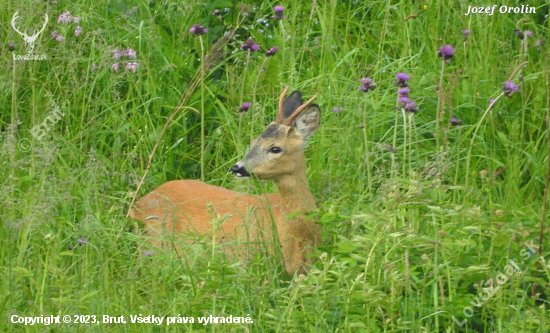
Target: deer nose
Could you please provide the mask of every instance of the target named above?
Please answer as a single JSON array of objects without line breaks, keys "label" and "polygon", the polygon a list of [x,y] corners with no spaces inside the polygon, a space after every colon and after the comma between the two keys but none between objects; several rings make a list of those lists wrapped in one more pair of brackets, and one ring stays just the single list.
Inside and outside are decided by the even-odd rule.
[{"label": "deer nose", "polygon": [[235,176],[240,177],[250,177],[250,175],[248,171],[246,169],[244,162],[240,161],[231,167],[231,171]]}]

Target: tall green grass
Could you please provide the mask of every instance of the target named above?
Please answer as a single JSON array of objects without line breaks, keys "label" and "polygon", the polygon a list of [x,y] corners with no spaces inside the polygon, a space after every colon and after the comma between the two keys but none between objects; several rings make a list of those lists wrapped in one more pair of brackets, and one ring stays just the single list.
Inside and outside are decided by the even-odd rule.
[{"label": "tall green grass", "polygon": [[[548,4],[536,4],[536,14],[463,15],[473,3],[446,1],[396,2],[389,1],[235,2],[108,1],[42,2],[27,0],[0,4],[2,32],[0,96],[0,332],[130,332],[201,331],[224,332],[545,332],[550,325],[548,295],[549,289],[548,242],[544,240],[542,256],[536,253],[519,265],[526,241],[538,245],[542,222],[549,218],[542,205],[549,160],[546,118],[548,103]],[[285,278],[279,256],[253,250],[245,261],[227,257],[204,236],[176,251],[154,249],[151,256],[142,255],[151,249],[137,227],[125,215],[157,140],[161,140],[139,196],[169,180],[191,178],[253,194],[276,190],[270,183],[236,181],[228,172],[250,143],[275,116],[279,94],[288,84],[308,98],[317,92],[323,123],[307,147],[309,181],[320,208],[315,214],[323,229],[323,245],[318,248],[318,261],[307,276]],[[61,324],[25,326],[11,323],[12,316],[84,315],[129,316],[138,314],[173,317],[250,316],[254,324],[184,324],[156,326],[151,324]],[[39,26],[45,12],[51,17],[33,52],[47,55],[47,61],[14,61],[6,43],[15,43],[15,54],[25,54],[23,39],[11,28],[12,15],[19,11],[19,26],[31,30]],[[523,272],[515,274],[479,308],[472,305],[494,277],[514,258]],[[398,87],[392,84],[398,71],[411,74],[409,97],[417,102],[418,114],[407,114],[396,108]],[[65,114],[39,141],[29,133],[57,107]],[[500,95],[502,85],[525,60],[527,64],[511,78],[520,88],[511,98],[501,97],[491,109],[487,101]],[[81,18],[82,35],[72,33],[78,24],[56,22],[65,10]],[[445,44],[455,45],[455,55],[445,67],[435,53]],[[188,32],[193,23],[208,27],[202,56],[200,39]],[[113,49],[136,49],[138,59],[113,59]],[[378,88],[366,94],[358,89],[361,77],[372,77]],[[257,52],[242,52],[239,46],[251,36],[262,48]],[[217,54],[211,52],[213,44],[234,28],[235,33]],[[137,72],[110,68],[115,62],[137,61]],[[274,5],[284,5],[286,19],[272,19]],[[520,40],[513,29],[532,30],[535,36]],[[237,111],[245,100],[253,104],[246,114]],[[66,38],[61,43],[50,37],[55,29]],[[266,49],[279,46],[276,56],[265,58]],[[462,126],[450,126],[451,115],[463,121]],[[30,139],[31,150],[21,150],[22,139]],[[161,137],[164,125],[179,105],[179,109]],[[208,60],[203,80],[194,80]],[[519,2],[504,0],[498,5],[519,6]],[[474,315],[465,318],[464,307],[472,307]],[[461,32],[465,28],[473,31],[466,41]],[[468,319],[462,328],[451,319]],[[216,8],[222,12],[222,20],[211,14]]]}]

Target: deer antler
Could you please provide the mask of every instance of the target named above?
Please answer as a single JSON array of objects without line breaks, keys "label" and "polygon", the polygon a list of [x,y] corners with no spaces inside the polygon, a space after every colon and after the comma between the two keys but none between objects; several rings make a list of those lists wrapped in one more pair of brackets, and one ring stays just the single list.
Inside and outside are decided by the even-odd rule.
[{"label": "deer antler", "polygon": [[285,120],[282,124],[288,126],[290,126],[294,120],[316,97],[318,95],[316,94],[304,104],[297,108],[294,113]]},{"label": "deer antler", "polygon": [[12,22],[11,22],[14,29],[14,30],[20,34],[25,36],[28,37],[26,34],[26,30],[23,32],[19,31],[17,27],[16,26],[16,21],[18,17],[18,12],[15,12],[15,13],[12,19]]},{"label": "deer antler", "polygon": [[288,90],[290,86],[287,86],[283,91],[280,97],[279,102],[278,113],[275,122],[279,124],[282,122],[283,117],[284,113],[283,108],[284,99]]},{"label": "deer antler", "polygon": [[45,21],[41,30],[33,34],[33,38],[34,37],[38,36],[41,32],[43,32],[48,22],[48,16],[49,15],[45,14]]}]

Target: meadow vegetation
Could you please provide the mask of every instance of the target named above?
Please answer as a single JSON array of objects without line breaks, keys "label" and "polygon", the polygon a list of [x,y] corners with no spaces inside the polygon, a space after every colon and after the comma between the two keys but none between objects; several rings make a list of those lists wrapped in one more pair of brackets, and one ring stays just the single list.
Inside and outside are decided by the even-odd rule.
[{"label": "meadow vegetation", "polygon": [[[550,106],[548,35],[548,3],[534,3],[536,14],[465,15],[470,4],[463,1],[348,1],[326,0],[271,2],[203,1],[4,1],[0,6],[1,27],[0,116],[0,332],[547,332],[550,322],[548,296],[550,288],[547,197],[550,139],[547,119]],[[253,140],[275,117],[279,93],[287,86],[301,91],[306,99],[316,93],[322,112],[321,127],[306,147],[309,181],[319,209],[310,215],[323,227],[323,243],[315,254],[319,259],[307,276],[285,277],[279,252],[273,256],[254,250],[244,261],[226,257],[208,237],[198,236],[180,252],[150,248],[138,224],[125,217],[158,140],[158,144],[138,197],[171,179],[197,179],[238,191],[257,194],[276,190],[271,182],[238,181],[228,172]],[[127,324],[62,324],[24,326],[11,323],[12,316],[93,315],[125,316]],[[39,28],[46,12],[50,21],[35,43],[34,54],[47,56],[46,60],[14,60],[14,56],[27,54],[23,39],[10,25],[16,11],[20,30]],[[195,318],[194,323],[163,325],[129,323],[132,315]],[[250,317],[254,323],[199,324],[197,317],[231,317]],[[519,1],[503,0],[498,5],[518,6]],[[57,121],[43,124],[55,112]],[[509,271],[512,259],[518,269]]]}]

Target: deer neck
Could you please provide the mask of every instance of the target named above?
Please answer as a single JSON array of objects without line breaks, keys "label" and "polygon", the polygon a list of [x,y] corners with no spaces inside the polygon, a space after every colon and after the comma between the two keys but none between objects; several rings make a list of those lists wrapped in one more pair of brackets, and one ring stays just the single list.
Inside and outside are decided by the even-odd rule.
[{"label": "deer neck", "polygon": [[280,211],[282,219],[278,221],[277,226],[278,235],[280,240],[286,269],[289,275],[293,275],[297,271],[305,272],[306,267],[312,264],[315,260],[308,256],[319,243],[321,238],[319,226],[310,219],[306,219],[305,213],[317,208],[309,187],[305,170],[305,158],[303,163],[297,167],[292,175],[285,175],[275,180],[275,184],[279,191],[280,197]]},{"label": "deer neck", "polygon": [[285,215],[291,214],[297,212],[305,212],[317,209],[315,201],[310,190],[305,169],[305,158],[303,162],[298,164],[293,174],[282,176],[274,181],[275,184],[279,191],[281,200],[280,205],[281,212]]}]

